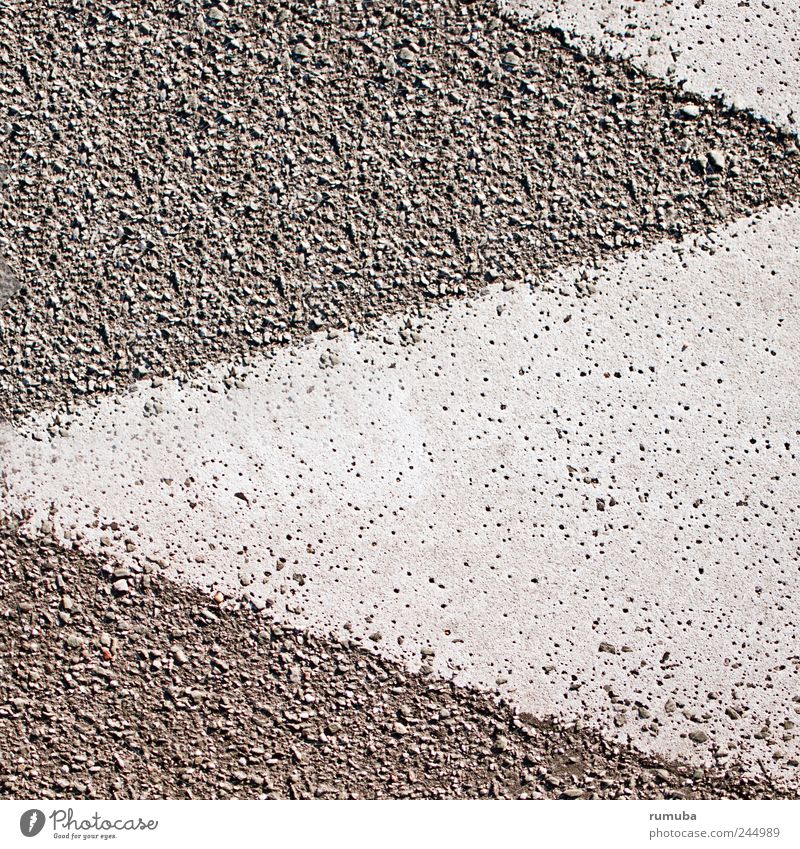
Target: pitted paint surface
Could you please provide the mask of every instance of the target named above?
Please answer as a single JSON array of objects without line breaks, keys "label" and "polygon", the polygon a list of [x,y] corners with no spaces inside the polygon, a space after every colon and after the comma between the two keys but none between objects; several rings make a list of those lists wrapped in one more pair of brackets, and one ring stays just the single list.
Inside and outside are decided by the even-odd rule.
[{"label": "pitted paint surface", "polygon": [[[457,303],[424,321],[388,320],[369,338],[317,335],[310,344],[255,363],[246,377],[218,367],[191,384],[139,385],[134,392],[81,410],[63,436],[47,436],[52,413],[5,432],[3,510],[26,512],[31,533],[50,528],[68,546],[109,551],[136,569],[147,559],[159,561],[172,576],[227,595],[246,595],[285,622],[356,639],[416,669],[422,661],[458,681],[501,691],[526,711],[584,720],[645,749],[703,759],[734,757],[785,775],[799,754],[791,727],[800,705],[798,619],[798,306],[800,214],[788,208],[737,223],[708,236],[631,255],[601,268],[564,270],[542,287],[492,288],[486,297]],[[597,287],[593,297],[577,297],[575,282]]]},{"label": "pitted paint surface", "polygon": [[624,2],[617,0],[505,0],[504,6],[532,17],[540,24],[562,29],[569,41],[581,50],[625,57],[649,72],[678,83],[682,81],[686,89],[708,96],[718,96],[730,104],[751,110],[796,132],[796,121],[800,108],[800,53],[797,33],[800,29],[800,7],[793,3],[759,0],[639,0]]}]

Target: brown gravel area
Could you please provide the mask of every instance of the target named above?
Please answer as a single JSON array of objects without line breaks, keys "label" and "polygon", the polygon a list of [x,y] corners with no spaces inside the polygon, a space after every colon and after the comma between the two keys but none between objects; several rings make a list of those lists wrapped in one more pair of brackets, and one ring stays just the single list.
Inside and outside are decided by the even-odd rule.
[{"label": "brown gravel area", "polygon": [[[122,576],[115,564],[65,551],[49,541],[29,542],[7,521],[0,532],[0,796],[7,798],[312,798],[776,798],[787,794],[760,779],[745,777],[733,769],[701,770],[648,757],[623,746],[609,744],[587,730],[522,717],[498,700],[422,674],[411,674],[358,648],[277,627],[266,617],[230,599],[221,603],[147,572]],[[113,588],[120,579],[127,585],[123,594]]]},{"label": "brown gravel area", "polygon": [[[123,390],[140,377],[181,376],[206,363],[241,360],[319,330],[362,329],[384,312],[425,308],[496,285],[533,283],[552,269],[675,238],[800,196],[798,142],[765,122],[672,88],[622,62],[584,57],[565,46],[557,33],[534,30],[487,2],[244,2],[0,0],[0,421]],[[0,796],[59,798],[779,798],[797,793],[729,765],[704,769],[655,759],[576,727],[520,715],[498,697],[454,686],[425,672],[411,673],[356,646],[288,630],[236,599],[212,599],[145,569],[139,572],[21,535],[11,519],[0,517]],[[594,293],[588,277],[576,285],[580,297]]]},{"label": "brown gravel area", "polygon": [[290,341],[317,328],[361,327],[383,311],[418,307],[479,289],[491,280],[520,282],[560,266],[682,235],[798,196],[800,166],[796,141],[763,122],[669,87],[622,62],[585,58],[563,45],[556,33],[535,31],[487,2],[304,3],[125,0],[115,2],[24,0],[0,6],[0,250],[11,272],[0,271],[0,416],[9,417],[122,388],[143,376],[168,375]]}]

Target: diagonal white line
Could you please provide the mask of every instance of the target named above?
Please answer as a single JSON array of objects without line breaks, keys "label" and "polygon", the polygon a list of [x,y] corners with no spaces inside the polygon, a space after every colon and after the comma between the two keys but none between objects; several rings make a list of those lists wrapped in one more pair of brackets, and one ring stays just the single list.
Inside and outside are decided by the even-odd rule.
[{"label": "diagonal white line", "polygon": [[582,50],[624,57],[651,73],[675,82],[683,80],[687,89],[706,96],[722,96],[726,102],[751,110],[768,119],[796,130],[795,119],[800,113],[800,54],[797,49],[796,34],[800,26],[800,7],[793,3],[757,0],[640,0],[626,3],[612,0],[504,0],[503,6],[534,18],[539,25],[557,27],[565,32],[569,41]]},{"label": "diagonal white line", "polygon": [[[462,682],[498,689],[527,710],[587,720],[646,749],[707,758],[715,748],[780,772],[798,753],[796,741],[777,737],[796,714],[798,593],[797,466],[799,212],[790,208],[736,223],[694,248],[666,245],[628,257],[593,275],[580,268],[555,277],[550,291],[496,291],[475,303],[459,303],[418,330],[388,321],[374,339],[315,337],[308,346],[256,364],[244,385],[225,390],[226,371],[218,368],[195,386],[147,386],[79,413],[67,436],[35,441],[29,435],[49,423],[43,415],[17,431],[6,430],[4,510],[28,511],[31,530],[54,524],[56,534],[84,550],[106,549],[134,568],[159,559],[170,575],[229,594],[248,593],[281,621],[355,638],[414,667],[423,661]],[[565,294],[581,279],[599,290],[593,298],[571,299]]]}]

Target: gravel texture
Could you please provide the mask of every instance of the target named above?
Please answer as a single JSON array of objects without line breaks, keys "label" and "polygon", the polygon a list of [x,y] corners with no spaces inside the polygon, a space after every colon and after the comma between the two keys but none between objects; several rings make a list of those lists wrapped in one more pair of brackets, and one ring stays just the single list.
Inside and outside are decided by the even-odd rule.
[{"label": "gravel texture", "polygon": [[73,399],[118,390],[139,377],[167,374],[292,340],[317,328],[361,326],[377,314],[479,289],[489,280],[522,280],[568,263],[641,246],[796,197],[800,167],[796,139],[749,116],[672,88],[621,62],[584,59],[550,32],[537,32],[488,3],[216,4],[177,2],[59,3],[33,0],[0,7],[2,85],[0,89],[0,249],[19,285],[0,272],[0,415],[11,418]]},{"label": "gravel texture", "polygon": [[460,688],[424,673],[412,676],[358,648],[284,629],[233,599],[209,598],[147,572],[122,571],[114,562],[70,553],[47,541],[30,542],[7,520],[0,529],[0,616],[0,796],[7,798],[211,798],[408,797],[437,798],[776,798],[783,792],[763,781],[720,769],[700,770],[643,756],[624,746],[609,744],[586,731],[516,714],[499,699]]},{"label": "gravel texture", "polygon": [[[743,112],[671,87],[623,62],[582,57],[555,32],[538,31],[489,3],[229,3],[0,1],[0,418],[19,422],[29,411],[55,409],[124,389],[138,379],[171,377],[298,340],[317,329],[363,329],[385,312],[420,309],[498,284],[534,283],[555,268],[673,239],[800,196],[798,139]],[[731,765],[704,768],[665,762],[577,727],[517,714],[497,695],[458,688],[426,667],[416,675],[355,645],[282,627],[245,602],[180,586],[153,571],[63,549],[52,539],[28,540],[10,519],[0,517],[0,795],[6,798],[338,797],[779,798],[790,791]],[[568,295],[591,296],[594,287],[579,275]]]},{"label": "gravel texture", "polygon": [[592,273],[593,297],[568,296],[586,271],[579,266],[555,273],[539,288],[494,286],[490,294],[451,304],[410,334],[399,316],[390,317],[361,337],[324,335],[258,360],[241,380],[219,365],[186,385],[142,381],[134,391],[83,407],[72,417],[43,414],[0,432],[7,458],[0,488],[0,514],[27,514],[30,534],[41,528],[79,550],[112,556],[127,566],[156,562],[168,577],[210,593],[247,591],[283,625],[354,640],[416,671],[424,650],[437,674],[483,689],[499,689],[521,710],[585,723],[645,750],[705,763],[711,752],[793,782],[799,767],[797,650],[800,637],[800,471],[798,467],[800,207],[749,216],[710,233],[628,254]]}]

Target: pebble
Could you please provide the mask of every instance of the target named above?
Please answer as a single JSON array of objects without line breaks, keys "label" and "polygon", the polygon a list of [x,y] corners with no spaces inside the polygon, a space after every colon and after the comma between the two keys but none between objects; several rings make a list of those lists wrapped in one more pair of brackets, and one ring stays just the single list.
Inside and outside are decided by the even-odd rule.
[{"label": "pebble", "polygon": [[578,799],[584,796],[585,794],[584,790],[577,788],[569,788],[564,790],[561,794],[562,798],[569,799]]},{"label": "pebble", "polygon": [[716,148],[708,152],[707,157],[709,162],[714,169],[719,171],[723,171],[726,165],[726,161],[724,153]]},{"label": "pebble", "polygon": [[302,61],[308,59],[312,55],[312,51],[310,47],[301,41],[292,48],[292,55],[297,59]]}]

